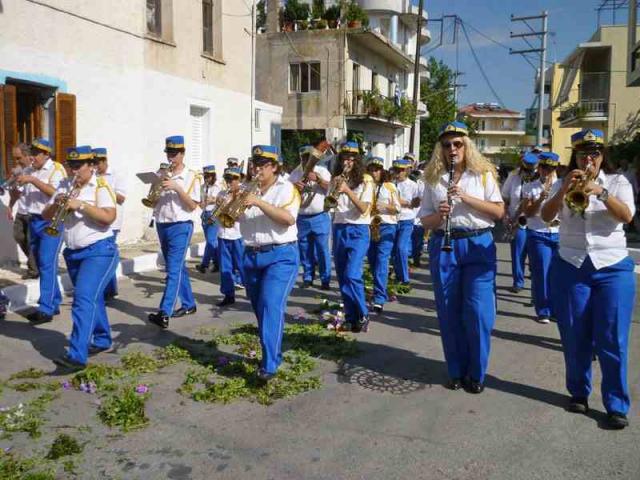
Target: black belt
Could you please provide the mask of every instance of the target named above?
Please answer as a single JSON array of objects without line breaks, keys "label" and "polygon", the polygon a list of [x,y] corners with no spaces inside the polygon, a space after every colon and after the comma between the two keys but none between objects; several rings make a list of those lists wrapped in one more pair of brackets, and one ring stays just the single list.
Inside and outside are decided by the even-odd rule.
[{"label": "black belt", "polygon": [[306,218],[314,217],[325,213],[327,213],[323,211],[321,212],[320,212],[312,214],[298,214],[298,217],[308,217]]},{"label": "black belt", "polygon": [[254,253],[271,251],[278,248],[287,246],[292,245],[298,243],[295,241],[291,241],[293,242],[288,242],[280,244],[272,244],[253,246],[245,246],[245,251],[248,251]]},{"label": "black belt", "polygon": [[[452,239],[461,239],[475,237],[492,231],[492,228],[489,227],[487,228],[472,230],[452,230],[450,233]],[[445,233],[444,230],[436,230],[435,233],[436,236],[444,236]]]}]

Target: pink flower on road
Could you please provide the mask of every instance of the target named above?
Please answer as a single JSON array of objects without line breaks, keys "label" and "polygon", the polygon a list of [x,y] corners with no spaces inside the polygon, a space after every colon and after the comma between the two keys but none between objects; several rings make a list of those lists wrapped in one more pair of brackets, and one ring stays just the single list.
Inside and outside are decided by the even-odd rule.
[{"label": "pink flower on road", "polygon": [[147,385],[141,384],[136,387],[136,393],[140,394],[144,394],[148,393],[149,389],[149,388]]}]

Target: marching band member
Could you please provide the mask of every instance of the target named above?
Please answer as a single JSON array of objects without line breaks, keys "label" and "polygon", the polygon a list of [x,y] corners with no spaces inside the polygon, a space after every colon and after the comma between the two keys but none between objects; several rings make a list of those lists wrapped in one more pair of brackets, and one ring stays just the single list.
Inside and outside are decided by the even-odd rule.
[{"label": "marching band member", "polygon": [[564,179],[557,182],[542,209],[542,220],[549,222],[558,215],[560,222],[558,255],[554,258],[551,270],[554,313],[557,319],[564,349],[567,388],[571,396],[568,408],[570,412],[587,413],[591,383],[592,353],[597,354],[602,374],[602,396],[610,428],[621,429],[628,425],[627,415],[630,405],[630,396],[627,381],[627,357],[636,283],[633,260],[628,253],[623,225],[632,221],[635,209],[632,187],[623,174],[615,174],[607,161],[603,131],[588,128],[571,136],[573,150],[568,172]]},{"label": "marching band member", "polygon": [[49,200],[66,176],[64,168],[58,163],[53,161],[50,157],[52,149],[48,139],[35,139],[32,143],[32,163],[33,171],[17,178],[17,183],[24,186],[24,196],[26,208],[30,218],[29,229],[31,249],[36,257],[40,274],[40,293],[38,310],[27,316],[28,320],[34,324],[39,324],[51,321],[54,315],[58,314],[62,297],[58,282],[58,257],[62,243],[62,237],[49,235],[44,232],[50,222],[42,217],[42,213]]},{"label": "marching band member", "polygon": [[397,220],[397,215],[400,211],[400,205],[397,191],[394,184],[388,181],[388,175],[384,168],[384,160],[380,157],[371,157],[367,164],[367,172],[372,177],[374,185],[372,202],[371,239],[368,251],[368,261],[373,278],[373,290],[372,305],[375,313],[381,313],[384,305],[388,299],[387,292],[387,287],[389,271],[389,262],[396,236]]},{"label": "marching band member", "polygon": [[[493,223],[504,215],[504,207],[496,180],[496,170],[492,163],[483,157],[469,138],[467,126],[461,122],[450,122],[442,128],[431,161],[425,169],[425,191],[420,212],[424,229],[435,230],[429,241],[429,261],[443,346],[449,377],[448,388],[456,390],[464,386],[469,393],[481,393],[484,389],[484,381],[489,359],[491,333],[496,315],[495,283],[497,266],[496,249],[492,233]],[[454,171],[451,179],[448,171]]]},{"label": "marching band member", "polygon": [[300,196],[295,186],[279,175],[282,163],[274,146],[255,146],[252,150],[254,167],[257,171],[259,194],[248,193],[244,204],[249,206],[240,220],[240,227],[245,243],[245,248],[243,265],[247,292],[257,319],[262,350],[262,362],[258,374],[259,379],[266,382],[275,376],[277,370],[282,361],[281,345],[284,329],[284,318],[287,299],[294,285],[299,265],[296,220],[300,203]]},{"label": "marching band member", "polygon": [[526,246],[527,237],[526,226],[526,218],[522,213],[523,195],[523,188],[525,184],[535,179],[535,171],[538,161],[538,155],[532,152],[528,152],[521,156],[520,167],[509,175],[503,186],[501,191],[503,199],[508,208],[504,221],[506,228],[512,232],[513,236],[510,243],[511,251],[513,285],[510,290],[514,293],[518,293],[524,288],[525,274],[525,264],[527,255]]},{"label": "marching band member", "polygon": [[96,160],[90,146],[79,146],[67,150],[67,166],[74,176],[65,180],[43,212],[43,218],[51,220],[66,199],[66,211],[64,234],[65,249],[63,253],[74,289],[71,314],[73,322],[68,351],[53,361],[64,368],[76,370],[86,367],[88,355],[109,349],[112,343],[111,334],[104,299],[104,290],[114,273],[118,263],[119,257],[110,226],[116,219],[116,195],[103,177],[97,177],[95,173]]},{"label": "marching band member", "polygon": [[553,183],[556,179],[555,170],[559,162],[559,156],[552,152],[542,152],[538,155],[540,160],[538,164],[538,179],[523,186],[523,197],[525,201],[523,212],[527,218],[527,254],[532,277],[532,298],[537,317],[539,323],[548,324],[553,315],[551,305],[549,271],[552,259],[558,248],[558,232],[557,219],[548,224],[540,218],[540,207],[547,197]]},{"label": "marching band member", "polygon": [[[9,190],[10,198],[8,212],[9,220],[13,222],[13,233],[14,239],[23,253],[27,258],[27,272],[22,277],[26,279],[34,279],[39,277],[37,262],[35,255],[30,247],[29,234],[29,225],[30,221],[24,194],[25,187],[14,184],[14,188]],[[33,173],[31,151],[31,147],[23,142],[13,147],[12,152],[16,167],[11,176],[26,175]],[[12,212],[14,205],[17,205],[15,219]]]},{"label": "marching band member", "polygon": [[306,166],[310,159],[311,145],[304,145],[300,150],[301,163],[291,172],[289,179],[298,189],[302,197],[302,203],[297,217],[298,243],[300,251],[300,259],[303,269],[303,281],[302,288],[312,287],[317,259],[322,290],[329,290],[329,286],[331,274],[331,258],[329,250],[329,237],[331,229],[331,219],[328,212],[324,212],[324,201],[331,178],[329,171],[324,166],[316,165],[307,175],[307,183],[303,182]]},{"label": "marching band member", "polygon": [[[163,328],[168,328],[170,317],[182,317],[196,312],[196,304],[192,291],[188,271],[185,265],[185,259],[188,251],[193,230],[192,212],[197,208],[200,201],[201,185],[201,177],[196,171],[188,169],[184,164],[185,146],[183,136],[171,136],[166,139],[166,156],[171,165],[171,176],[162,180],[163,190],[154,209],[155,221],[167,272],[167,278],[163,295],[158,312],[149,314],[149,321]],[[181,300],[181,307],[175,311],[176,300]]]},{"label": "marching band member", "polygon": [[334,219],[333,242],[333,255],[345,313],[345,323],[349,325],[353,332],[368,331],[369,317],[365,295],[362,267],[369,245],[370,208],[373,197],[373,183],[371,177],[364,173],[359,147],[356,142],[346,142],[340,150],[335,175],[330,190],[334,187],[338,196]]},{"label": "marching band member", "polygon": [[[220,291],[225,297],[216,305],[219,307],[224,307],[235,303],[235,292],[236,288],[244,287],[243,261],[244,251],[244,245],[240,229],[239,222],[236,221],[232,227],[226,228],[221,224],[218,232],[218,260],[220,271]],[[224,172],[224,179],[228,191],[220,192],[217,199],[217,203],[221,204],[238,194],[241,184],[240,180],[242,175],[239,167],[229,167]]]},{"label": "marching band member", "polygon": [[410,160],[404,158],[395,160],[392,165],[396,180],[395,184],[398,192],[401,210],[397,217],[398,221],[394,249],[394,270],[397,281],[405,285],[409,285],[409,256],[411,248],[411,238],[416,215],[415,209],[420,203],[418,183],[408,178],[411,166]]},{"label": "marching band member", "polygon": [[[121,176],[116,174],[109,162],[106,148],[94,148],[93,151],[96,161],[96,173],[98,177],[105,179],[115,194],[116,202],[116,219],[111,226],[115,243],[121,230],[123,221],[123,205],[126,199],[127,192],[125,181]],[[118,294],[117,273],[114,274],[105,290],[105,299],[115,298]]]},{"label": "marching band member", "polygon": [[[417,268],[420,267],[422,253],[425,240],[425,231],[418,215],[420,208],[419,204],[414,210],[416,212],[416,216],[413,227],[411,241],[411,256],[413,260],[413,266]],[[419,168],[415,170],[416,174],[416,178],[415,180],[418,186],[418,197],[421,201],[424,195],[425,185],[423,178],[424,164],[421,164]]]},{"label": "marching band member", "polygon": [[213,262],[213,272],[219,271],[218,250],[218,235],[219,223],[211,216],[217,201],[217,197],[221,190],[216,183],[216,172],[215,165],[203,166],[203,191],[201,197],[202,219],[202,227],[205,235],[206,243],[201,263],[195,267],[201,273],[205,273],[209,267],[210,263]]}]

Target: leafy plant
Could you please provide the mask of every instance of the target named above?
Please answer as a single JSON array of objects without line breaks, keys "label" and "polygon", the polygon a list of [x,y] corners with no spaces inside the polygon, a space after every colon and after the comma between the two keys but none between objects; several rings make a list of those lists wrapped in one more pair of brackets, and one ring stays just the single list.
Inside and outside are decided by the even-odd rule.
[{"label": "leafy plant", "polygon": [[355,0],[350,1],[352,2],[344,2],[344,17],[347,22],[361,22],[362,26],[368,26],[369,22],[368,14],[366,12]]},{"label": "leafy plant", "polygon": [[18,372],[10,376],[8,380],[10,381],[20,379],[37,379],[42,378],[47,373],[40,369],[36,369],[31,367],[31,368]]},{"label": "leafy plant", "polygon": [[32,458],[20,458],[11,453],[6,453],[0,448],[0,479],[5,480],[55,480],[55,476],[53,472],[49,470],[40,470],[40,461]]},{"label": "leafy plant", "polygon": [[75,438],[65,434],[59,434],[54,440],[50,448],[46,458],[52,460],[56,460],[62,457],[78,454],[82,452],[83,448]]},{"label": "leafy plant", "polygon": [[4,431],[6,435],[15,432],[27,432],[31,438],[36,438],[41,435],[40,428],[44,422],[43,415],[48,405],[56,396],[50,393],[44,393],[35,399],[25,404],[21,403],[11,408],[7,408],[0,412],[0,430]]},{"label": "leafy plant", "polygon": [[140,351],[133,351],[125,354],[120,361],[123,367],[127,369],[131,373],[137,374],[152,373],[158,370],[162,366],[162,362],[157,359],[157,358]]},{"label": "leafy plant", "polygon": [[323,17],[325,13],[325,9],[324,0],[313,0],[312,8],[311,13],[312,18],[317,19],[323,18]]},{"label": "leafy plant", "polygon": [[122,367],[115,366],[104,364],[91,364],[82,371],[76,374],[71,380],[72,384],[76,389],[80,389],[82,384],[86,385],[92,383],[96,386],[98,390],[105,391],[117,389],[117,381],[125,377],[127,373]]},{"label": "leafy plant", "polygon": [[256,12],[256,26],[258,30],[266,26],[266,11],[265,4],[266,6],[265,0],[258,0],[256,7],[257,11]]},{"label": "leafy plant", "polygon": [[111,427],[119,427],[125,432],[142,427],[148,424],[149,420],[146,415],[145,410],[145,403],[151,394],[146,393],[142,394],[136,392],[136,387],[132,385],[122,387],[119,393],[108,398],[101,406],[98,413],[100,419],[107,425]]},{"label": "leafy plant", "polygon": [[340,5],[336,4],[326,9],[322,18],[328,21],[330,21],[334,22],[340,19],[341,11]]},{"label": "leafy plant", "polygon": [[293,22],[301,20],[308,20],[310,12],[309,5],[304,3],[300,3],[299,0],[288,0],[284,8],[283,15],[284,20],[288,22]]}]

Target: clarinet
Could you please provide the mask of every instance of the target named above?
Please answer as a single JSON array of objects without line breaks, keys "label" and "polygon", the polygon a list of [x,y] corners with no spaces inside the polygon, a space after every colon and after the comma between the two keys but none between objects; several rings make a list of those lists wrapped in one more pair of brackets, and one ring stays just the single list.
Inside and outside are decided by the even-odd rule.
[{"label": "clarinet", "polygon": [[[448,252],[452,252],[451,233],[451,210],[446,218],[445,223],[444,239],[442,249],[442,251]],[[449,176],[447,188],[447,202],[450,208],[453,206],[452,198],[449,192],[453,185],[454,169],[454,163],[450,159],[449,172]]]}]

